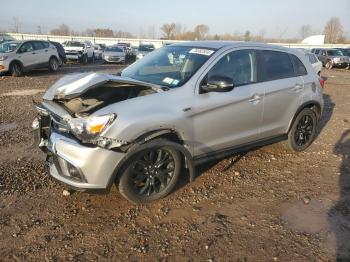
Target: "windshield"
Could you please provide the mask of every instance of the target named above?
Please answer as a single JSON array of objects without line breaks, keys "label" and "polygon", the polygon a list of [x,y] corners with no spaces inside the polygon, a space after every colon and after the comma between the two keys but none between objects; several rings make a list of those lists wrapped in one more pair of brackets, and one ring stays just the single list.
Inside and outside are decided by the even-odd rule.
[{"label": "windshield", "polygon": [[180,46],[168,46],[159,49],[149,54],[140,60],[123,70],[121,75],[123,76],[132,78],[138,80],[172,88],[180,86],[189,80],[194,74],[209,58],[216,50],[205,48],[199,48]]},{"label": "windshield", "polygon": [[343,56],[343,53],[339,50],[327,50],[328,55],[331,56]]},{"label": "windshield", "polygon": [[115,47],[107,47],[105,50],[105,52],[123,52],[123,50],[119,48]]},{"label": "windshield", "polygon": [[0,45],[0,53],[9,53],[15,51],[20,43],[18,42],[6,42],[1,44]]},{"label": "windshield", "polygon": [[76,41],[68,41],[66,44],[67,47],[84,47],[84,43]]},{"label": "windshield", "polygon": [[155,51],[153,50],[155,49],[153,45],[140,45],[138,49],[138,51],[149,52]]}]

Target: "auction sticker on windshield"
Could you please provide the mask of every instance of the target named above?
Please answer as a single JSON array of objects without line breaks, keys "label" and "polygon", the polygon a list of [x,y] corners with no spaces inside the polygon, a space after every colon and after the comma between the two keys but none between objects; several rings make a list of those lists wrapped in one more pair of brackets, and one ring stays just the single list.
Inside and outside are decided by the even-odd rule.
[{"label": "auction sticker on windshield", "polygon": [[209,56],[214,53],[214,51],[209,49],[204,49],[195,48],[191,49],[189,53],[193,54],[197,54]]}]

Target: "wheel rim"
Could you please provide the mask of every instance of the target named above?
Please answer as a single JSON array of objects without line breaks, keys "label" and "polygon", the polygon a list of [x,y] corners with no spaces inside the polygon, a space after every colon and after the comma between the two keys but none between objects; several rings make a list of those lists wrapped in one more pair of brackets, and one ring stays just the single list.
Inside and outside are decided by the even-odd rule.
[{"label": "wheel rim", "polygon": [[171,181],[174,175],[175,169],[175,162],[174,158],[170,152],[165,149],[152,149],[144,152],[135,160],[131,168],[131,178],[133,190],[140,196],[154,196],[165,190]]},{"label": "wheel rim", "polygon": [[54,71],[58,69],[58,64],[56,60],[54,59],[52,59],[51,62],[51,67]]},{"label": "wheel rim", "polygon": [[305,145],[310,141],[312,134],[314,126],[313,119],[308,115],[304,115],[299,121],[297,125],[296,130],[294,136],[296,145],[300,147]]}]

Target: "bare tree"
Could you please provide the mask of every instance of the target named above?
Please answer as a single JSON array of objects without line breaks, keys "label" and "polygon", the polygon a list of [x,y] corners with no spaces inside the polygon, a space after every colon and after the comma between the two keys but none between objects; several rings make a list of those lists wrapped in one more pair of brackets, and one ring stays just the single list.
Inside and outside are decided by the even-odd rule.
[{"label": "bare tree", "polygon": [[247,30],[244,35],[244,40],[246,41],[250,41],[251,39],[251,34],[249,30]]},{"label": "bare tree", "polygon": [[324,29],[325,38],[325,42],[328,43],[336,43],[343,38],[343,28],[339,19],[340,18],[332,17],[327,23]]},{"label": "bare tree", "polygon": [[312,33],[312,29],[310,25],[306,24],[307,25],[302,25],[300,29],[300,35],[302,39],[304,39],[311,35]]},{"label": "bare tree", "polygon": [[176,24],[174,23],[170,23],[172,24],[163,24],[160,28],[160,29],[163,33],[164,37],[168,39],[174,39],[174,35],[176,27]]},{"label": "bare tree", "polygon": [[206,37],[208,32],[209,32],[209,26],[208,26],[204,24],[199,24],[201,25],[197,25],[194,30],[195,35],[198,40],[206,39],[204,38]]},{"label": "bare tree", "polygon": [[71,34],[71,31],[69,26],[65,24],[61,24],[58,28],[54,29],[53,28],[50,32],[51,35],[59,35],[66,36]]},{"label": "bare tree", "polygon": [[17,33],[19,33],[22,26],[22,22],[20,21],[19,17],[13,17],[14,32]]}]

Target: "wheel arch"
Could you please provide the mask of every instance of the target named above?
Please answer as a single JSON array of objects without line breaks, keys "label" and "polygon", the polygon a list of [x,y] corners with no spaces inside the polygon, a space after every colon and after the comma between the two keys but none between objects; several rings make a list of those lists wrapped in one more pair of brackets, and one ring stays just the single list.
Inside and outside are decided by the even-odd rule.
[{"label": "wheel arch", "polygon": [[16,59],[12,61],[11,61],[9,65],[9,70],[13,64],[16,63],[18,63],[21,67],[23,71],[25,68],[23,64],[20,60]]},{"label": "wheel arch", "polygon": [[306,102],[301,105],[296,112],[290,122],[288,128],[287,132],[288,134],[296,118],[303,109],[308,108],[309,108],[315,112],[317,121],[319,121],[320,115],[321,117],[321,106],[319,102],[314,100],[313,100]]}]

